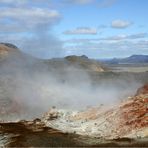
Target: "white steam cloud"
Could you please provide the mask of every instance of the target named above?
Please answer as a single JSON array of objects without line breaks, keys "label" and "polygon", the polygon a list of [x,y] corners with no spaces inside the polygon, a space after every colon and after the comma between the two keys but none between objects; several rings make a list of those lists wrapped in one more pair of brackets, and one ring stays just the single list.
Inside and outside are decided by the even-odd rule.
[{"label": "white steam cloud", "polygon": [[133,78],[119,78],[115,79],[111,76],[107,78],[104,78],[98,73],[96,78],[93,80],[92,76],[87,72],[83,70],[76,67],[68,67],[64,66],[59,69],[54,68],[54,66],[50,67],[51,63],[48,65],[46,62],[46,64],[39,60],[28,58],[27,56],[23,59],[17,59],[13,58],[5,61],[3,61],[1,68],[0,75],[1,81],[2,79],[6,86],[0,86],[5,88],[7,92],[7,96],[10,100],[18,103],[18,108],[22,108],[23,112],[21,115],[22,118],[34,118],[41,115],[54,105],[58,108],[67,108],[76,110],[80,110],[85,108],[88,106],[96,106],[101,104],[110,105],[119,101],[127,97],[127,96],[135,94],[136,89],[142,84],[138,82]]}]

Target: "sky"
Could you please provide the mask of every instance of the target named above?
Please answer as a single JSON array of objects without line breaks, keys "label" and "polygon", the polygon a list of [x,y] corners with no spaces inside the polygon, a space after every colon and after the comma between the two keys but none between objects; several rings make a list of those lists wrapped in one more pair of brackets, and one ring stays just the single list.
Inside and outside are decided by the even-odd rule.
[{"label": "sky", "polygon": [[106,58],[111,58],[118,57],[116,58],[126,57],[135,54],[148,54],[148,21],[147,17],[148,11],[148,0],[0,0],[0,42],[8,42],[14,44],[19,47],[23,51],[33,55],[40,58],[47,58],[61,57],[69,55],[85,55],[91,58],[99,59]]}]

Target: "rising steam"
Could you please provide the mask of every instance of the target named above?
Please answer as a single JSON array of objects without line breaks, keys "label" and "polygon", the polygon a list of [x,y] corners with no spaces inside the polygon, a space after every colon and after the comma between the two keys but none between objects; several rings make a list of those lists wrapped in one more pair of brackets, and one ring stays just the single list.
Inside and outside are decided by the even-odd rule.
[{"label": "rising steam", "polygon": [[136,78],[122,78],[120,77],[116,79],[112,78],[112,75],[108,77],[108,79],[104,78],[98,73],[96,78],[94,79],[87,71],[80,69],[76,67],[69,67],[63,66],[60,70],[53,67],[49,68],[48,62],[44,62],[41,60],[36,59],[25,56],[25,58],[21,58],[19,59],[14,56],[14,57],[9,58],[2,63],[0,73],[1,80],[5,80],[5,85],[2,86],[6,89],[7,93],[7,97],[12,101],[18,102],[19,106],[24,110],[20,117],[25,118],[33,118],[41,115],[51,107],[55,106],[59,108],[79,110],[86,108],[88,106],[96,106],[102,104],[107,105],[111,105],[128,96],[135,94],[136,89],[142,84],[134,80]]}]

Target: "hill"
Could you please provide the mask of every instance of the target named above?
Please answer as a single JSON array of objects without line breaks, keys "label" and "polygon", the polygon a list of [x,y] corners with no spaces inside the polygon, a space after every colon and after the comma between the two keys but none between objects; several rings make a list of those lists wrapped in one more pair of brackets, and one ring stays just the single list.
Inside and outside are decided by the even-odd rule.
[{"label": "hill", "polygon": [[84,69],[90,70],[91,71],[95,71],[102,72],[106,70],[104,66],[103,68],[103,65],[100,63],[92,59],[90,59],[86,56],[84,55],[80,56],[76,56],[74,55],[72,56],[68,56],[64,58],[71,64],[76,65],[74,66],[79,66]]}]

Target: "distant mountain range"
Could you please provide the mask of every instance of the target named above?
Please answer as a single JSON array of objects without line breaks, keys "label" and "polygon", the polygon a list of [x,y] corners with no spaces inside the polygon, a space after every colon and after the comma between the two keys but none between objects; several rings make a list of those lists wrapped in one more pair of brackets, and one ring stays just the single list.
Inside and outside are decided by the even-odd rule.
[{"label": "distant mountain range", "polygon": [[101,60],[101,62],[111,64],[141,64],[148,63],[148,55],[132,55],[132,56],[124,58],[115,58],[107,60]]}]

